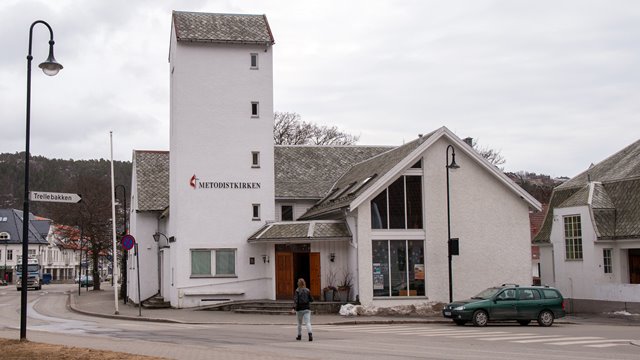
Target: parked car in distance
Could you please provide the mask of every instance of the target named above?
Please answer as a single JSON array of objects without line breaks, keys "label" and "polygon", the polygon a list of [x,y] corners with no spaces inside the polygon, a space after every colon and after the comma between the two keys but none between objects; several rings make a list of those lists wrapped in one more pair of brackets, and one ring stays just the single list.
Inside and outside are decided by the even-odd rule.
[{"label": "parked car in distance", "polygon": [[81,278],[81,286],[93,286],[94,284],[92,275],[82,275],[80,279],[79,278],[77,275],[74,281],[76,283],[78,283]]},{"label": "parked car in distance", "polygon": [[516,321],[524,326],[528,325],[532,320],[536,320],[540,326],[551,326],[556,318],[565,317],[564,298],[557,289],[546,286],[522,286],[511,284],[504,284],[500,286],[488,288],[470,299],[461,301],[456,301],[446,305],[443,309],[443,317],[452,319],[457,325],[463,325],[470,321],[476,326],[484,326],[490,321]]}]

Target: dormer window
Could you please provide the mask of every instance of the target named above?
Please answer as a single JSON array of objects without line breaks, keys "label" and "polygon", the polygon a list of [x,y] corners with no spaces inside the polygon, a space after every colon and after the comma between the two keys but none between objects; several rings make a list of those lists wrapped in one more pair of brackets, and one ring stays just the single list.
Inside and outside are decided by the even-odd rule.
[{"label": "dormer window", "polygon": [[1,232],[0,235],[0,240],[10,240],[10,234],[7,232]]}]

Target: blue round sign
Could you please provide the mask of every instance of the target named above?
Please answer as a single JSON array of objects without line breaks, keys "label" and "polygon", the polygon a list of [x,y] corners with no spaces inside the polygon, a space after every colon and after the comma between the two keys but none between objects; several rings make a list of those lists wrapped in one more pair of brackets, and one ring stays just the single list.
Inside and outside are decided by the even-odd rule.
[{"label": "blue round sign", "polygon": [[132,249],[134,246],[135,242],[135,238],[131,235],[126,235],[122,237],[121,243],[124,249],[128,251]]}]

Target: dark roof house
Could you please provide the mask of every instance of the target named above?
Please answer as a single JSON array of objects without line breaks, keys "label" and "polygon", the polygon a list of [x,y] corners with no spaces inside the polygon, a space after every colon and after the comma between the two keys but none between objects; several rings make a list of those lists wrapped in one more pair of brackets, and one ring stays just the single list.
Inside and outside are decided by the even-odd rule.
[{"label": "dark roof house", "polygon": [[640,237],[640,139],[630,145],[559,186],[555,188],[552,195],[548,212],[541,230],[535,238],[533,243],[549,243],[553,218],[553,209],[586,205],[590,206],[593,216],[597,238],[601,240],[608,239],[615,239],[636,238]]}]

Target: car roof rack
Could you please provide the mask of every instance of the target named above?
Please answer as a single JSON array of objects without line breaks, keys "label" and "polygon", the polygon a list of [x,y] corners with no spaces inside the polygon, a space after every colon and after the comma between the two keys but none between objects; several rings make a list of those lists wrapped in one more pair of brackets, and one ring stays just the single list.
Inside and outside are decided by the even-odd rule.
[{"label": "car roof rack", "polygon": [[505,286],[510,286],[519,287],[519,285],[514,283],[504,283],[500,286],[504,287]]}]

